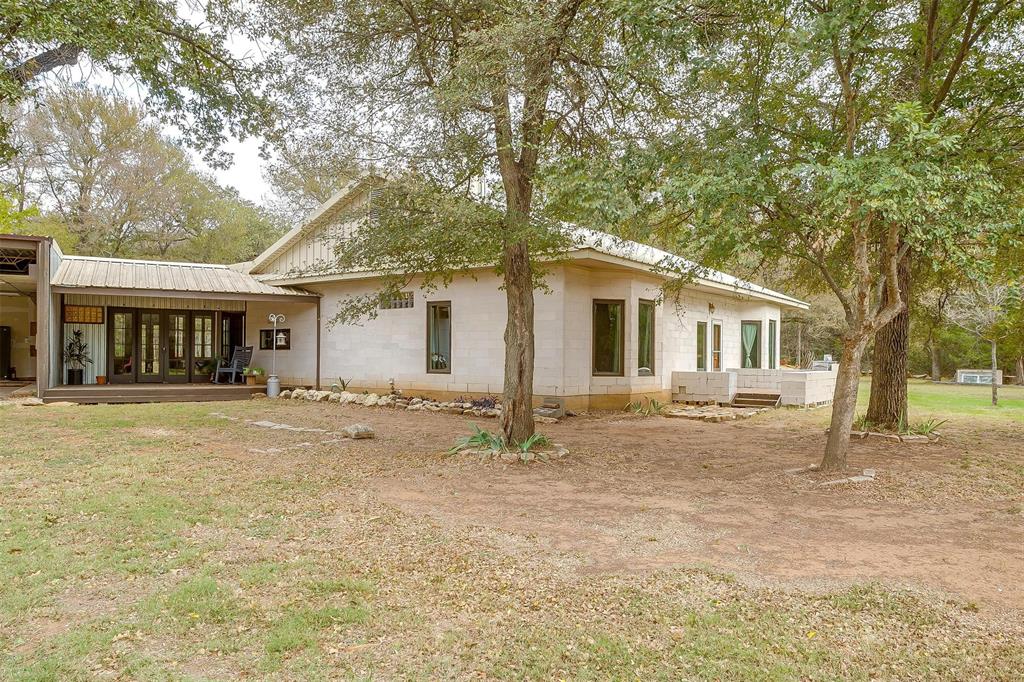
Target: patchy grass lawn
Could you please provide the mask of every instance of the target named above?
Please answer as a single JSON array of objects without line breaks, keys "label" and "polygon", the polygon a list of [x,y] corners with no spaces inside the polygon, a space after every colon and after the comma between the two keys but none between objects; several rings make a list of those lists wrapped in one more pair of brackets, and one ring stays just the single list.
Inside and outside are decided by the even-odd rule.
[{"label": "patchy grass lawn", "polygon": [[[989,442],[979,444],[973,416],[950,422],[941,445],[913,449],[857,443],[851,459],[880,469],[875,487],[822,490],[782,470],[818,458],[826,412],[777,411],[743,423],[709,424],[615,414],[576,418],[545,430],[573,453],[558,464],[483,465],[442,455],[470,423],[460,417],[316,404],[264,402],[0,409],[0,678],[13,680],[278,678],[282,679],[505,678],[548,679],[1020,679],[1024,672],[1024,595],[1020,583],[1024,462],[1015,416],[985,425]],[[375,425],[378,440],[335,442],[319,433],[275,431],[245,424],[244,417],[331,430],[359,420]],[[940,409],[927,403],[915,384],[914,409]]]}]

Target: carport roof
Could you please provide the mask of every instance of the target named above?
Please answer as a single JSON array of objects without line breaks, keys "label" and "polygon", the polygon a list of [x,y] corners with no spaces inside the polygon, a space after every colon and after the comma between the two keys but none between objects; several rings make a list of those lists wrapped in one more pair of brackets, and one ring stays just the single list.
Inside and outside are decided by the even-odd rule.
[{"label": "carport roof", "polygon": [[81,292],[169,296],[209,296],[238,299],[258,299],[270,297],[315,298],[310,292],[292,287],[267,284],[256,277],[224,265],[75,256],[64,256],[51,283],[55,292]]}]

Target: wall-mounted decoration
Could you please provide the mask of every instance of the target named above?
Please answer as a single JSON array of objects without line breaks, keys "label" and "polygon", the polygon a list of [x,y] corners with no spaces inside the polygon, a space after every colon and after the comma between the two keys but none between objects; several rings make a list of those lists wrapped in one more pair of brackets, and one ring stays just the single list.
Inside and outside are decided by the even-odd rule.
[{"label": "wall-mounted decoration", "polygon": [[275,346],[275,340],[277,350],[290,350],[290,329],[284,328],[277,328],[275,337],[275,330],[271,329],[260,329],[260,350],[272,350]]},{"label": "wall-mounted decoration", "polygon": [[64,323],[81,324],[104,324],[104,310],[102,306],[70,305],[64,305]]}]

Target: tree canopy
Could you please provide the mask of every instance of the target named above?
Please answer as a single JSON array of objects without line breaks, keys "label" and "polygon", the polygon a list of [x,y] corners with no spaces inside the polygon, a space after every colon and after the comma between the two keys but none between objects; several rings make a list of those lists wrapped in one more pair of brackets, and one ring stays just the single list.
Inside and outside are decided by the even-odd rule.
[{"label": "tree canopy", "polygon": [[276,238],[282,228],[276,221],[229,190],[219,186],[213,178],[196,170],[185,150],[164,136],[140,106],[106,91],[70,87],[45,96],[42,107],[30,109],[17,119],[12,138],[16,151],[0,168],[0,181],[19,203],[13,207],[21,213],[33,209],[36,214],[22,219],[18,231],[52,234],[71,252],[92,255],[230,262],[251,259]]},{"label": "tree canopy", "polygon": [[[240,138],[267,130],[272,109],[261,88],[261,71],[251,58],[235,56],[228,43],[231,31],[248,36],[244,7],[235,0],[216,0],[204,3],[202,13],[195,7],[184,17],[174,0],[0,0],[0,109],[7,110],[38,89],[46,75],[86,61],[88,67],[98,67],[115,76],[125,76],[140,85],[147,109],[180,129],[189,142],[207,151],[214,160],[228,132]],[[6,114],[0,120],[0,146],[6,142],[11,124]]]},{"label": "tree canopy", "polygon": [[501,275],[508,302],[503,425],[507,439],[517,443],[532,434],[533,334],[533,292],[540,279],[535,257],[564,249],[567,242],[546,209],[547,171],[555,161],[604,153],[610,139],[635,137],[652,127],[654,113],[666,114],[662,106],[691,33],[707,21],[711,10],[651,3],[473,1],[454,4],[435,0],[306,2],[279,0],[265,3],[265,26],[285,48],[274,66],[295,140],[330,140],[358,164],[406,177],[399,188],[380,196],[380,219],[395,229],[357,231],[346,243],[345,260],[359,259],[391,274],[391,285],[405,272],[420,271],[431,282],[443,281],[469,264],[492,267]]}]

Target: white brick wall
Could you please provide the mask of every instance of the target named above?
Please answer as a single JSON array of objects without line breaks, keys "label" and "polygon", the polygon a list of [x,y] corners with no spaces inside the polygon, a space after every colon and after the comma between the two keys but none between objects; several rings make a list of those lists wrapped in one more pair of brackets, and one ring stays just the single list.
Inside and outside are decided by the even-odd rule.
[{"label": "white brick wall", "polygon": [[[638,300],[659,300],[659,278],[635,272],[567,265],[552,268],[547,280],[549,291],[535,293],[535,393],[539,395],[625,395],[674,391],[672,372],[696,370],[696,322],[714,320],[723,324],[723,367],[736,366],[740,360],[740,320],[763,320],[762,343],[767,344],[767,319],[779,319],[780,310],[774,305],[689,288],[655,307],[655,376],[638,377]],[[379,311],[377,318],[354,325],[330,325],[340,303],[348,296],[373,292],[376,283],[370,280],[308,285],[309,289],[321,293],[321,383],[326,386],[340,377],[352,381],[354,387],[383,388],[392,377],[399,388],[408,391],[424,390],[498,394],[502,391],[504,360],[505,295],[495,274],[480,271],[476,277],[459,277],[444,289],[429,293],[418,288],[419,282],[413,281],[414,307]],[[258,329],[265,327],[267,312],[285,312],[292,332],[292,350],[278,353],[279,374],[285,383],[313,383],[315,370],[315,306],[308,304],[248,304],[247,341],[258,346]],[[620,299],[625,301],[625,375],[621,377],[592,377],[592,303],[594,299]],[[426,373],[426,302],[445,300],[452,304],[452,370],[450,374]],[[270,369],[269,353],[257,351],[255,362]],[[762,347],[762,358],[767,362],[767,349]]]}]

